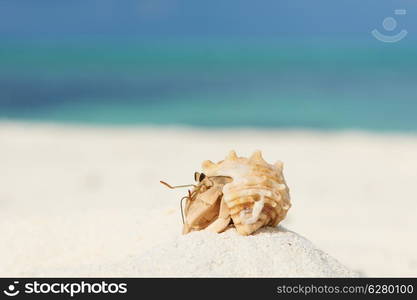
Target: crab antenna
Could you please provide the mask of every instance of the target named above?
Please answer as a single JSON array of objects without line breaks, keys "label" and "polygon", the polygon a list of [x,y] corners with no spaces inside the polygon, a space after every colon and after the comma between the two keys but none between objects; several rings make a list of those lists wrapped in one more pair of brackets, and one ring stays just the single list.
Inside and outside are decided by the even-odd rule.
[{"label": "crab antenna", "polygon": [[181,188],[186,187],[192,187],[196,186],[194,184],[184,185],[172,186],[169,184],[163,181],[160,181],[160,183],[166,186],[171,189]]},{"label": "crab antenna", "polygon": [[180,207],[182,220],[183,226],[185,223],[184,219],[183,204],[183,200],[188,198],[188,196],[184,196],[186,197],[182,197],[180,201]]}]

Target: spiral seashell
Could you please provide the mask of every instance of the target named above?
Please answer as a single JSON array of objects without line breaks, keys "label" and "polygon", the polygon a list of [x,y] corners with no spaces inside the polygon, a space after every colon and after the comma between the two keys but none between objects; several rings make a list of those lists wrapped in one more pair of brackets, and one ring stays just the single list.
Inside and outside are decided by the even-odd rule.
[{"label": "spiral seashell", "polygon": [[283,162],[278,162],[273,165],[269,164],[263,159],[260,151],[255,151],[250,158],[238,157],[234,151],[231,151],[225,160],[218,162],[217,164],[210,161],[205,161],[202,165],[204,173],[209,177],[214,176],[228,176],[232,178],[231,182],[224,185],[223,190],[223,199],[229,210],[234,225],[239,233],[243,235],[249,235],[258,229],[263,226],[277,226],[279,222],[283,220],[291,206],[290,201],[289,191],[283,175]]}]

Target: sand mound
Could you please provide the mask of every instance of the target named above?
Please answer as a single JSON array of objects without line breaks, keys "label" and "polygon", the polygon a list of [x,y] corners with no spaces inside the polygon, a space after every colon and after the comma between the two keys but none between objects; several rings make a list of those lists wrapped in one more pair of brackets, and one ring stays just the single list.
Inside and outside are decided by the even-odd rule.
[{"label": "sand mound", "polygon": [[96,277],[356,277],[360,275],[342,265],[336,260],[313,245],[310,241],[295,233],[280,226],[276,228],[268,227],[260,229],[252,236],[240,236],[235,229],[229,229],[225,233],[217,234],[203,231],[195,232],[185,235],[177,235],[162,242],[136,255],[131,255],[113,263],[105,264],[81,264],[70,267],[52,268],[38,268],[34,276],[54,276],[69,277],[73,276]]},{"label": "sand mound", "polygon": [[264,228],[258,231],[254,236],[239,236],[233,228],[221,234],[217,234],[206,232],[194,232],[165,243],[142,254],[137,262],[136,258],[134,264],[138,267],[139,275],[151,276],[188,277],[351,277],[358,276],[327,254],[318,249],[309,241],[297,234],[282,227],[275,228]]}]

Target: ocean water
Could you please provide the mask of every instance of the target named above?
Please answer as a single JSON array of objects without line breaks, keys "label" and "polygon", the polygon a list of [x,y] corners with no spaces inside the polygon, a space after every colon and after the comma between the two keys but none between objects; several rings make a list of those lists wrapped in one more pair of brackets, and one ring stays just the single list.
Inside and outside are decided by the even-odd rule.
[{"label": "ocean water", "polygon": [[13,42],[3,43],[0,49],[0,121],[15,120],[103,125],[183,125],[226,128],[233,127],[336,129],[358,129],[382,131],[417,131],[417,44],[390,45],[378,42],[290,41],[281,42],[225,41],[198,42],[192,41],[136,42],[115,41],[109,42],[71,41],[58,44],[50,42],[24,43]]}]

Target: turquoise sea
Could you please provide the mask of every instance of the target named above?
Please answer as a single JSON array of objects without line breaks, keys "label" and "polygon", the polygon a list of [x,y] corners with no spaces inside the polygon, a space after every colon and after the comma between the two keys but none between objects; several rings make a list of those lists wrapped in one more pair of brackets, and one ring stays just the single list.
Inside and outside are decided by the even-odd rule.
[{"label": "turquoise sea", "polygon": [[28,121],[107,125],[187,125],[205,127],[309,128],[316,129],[359,129],[383,131],[417,131],[417,44],[406,44],[390,45],[374,41],[361,42],[307,39],[303,41],[268,41],[234,40],[189,42],[185,41],[122,41],[102,42],[93,41],[44,42],[28,43],[8,41],[0,46],[0,121]]}]

